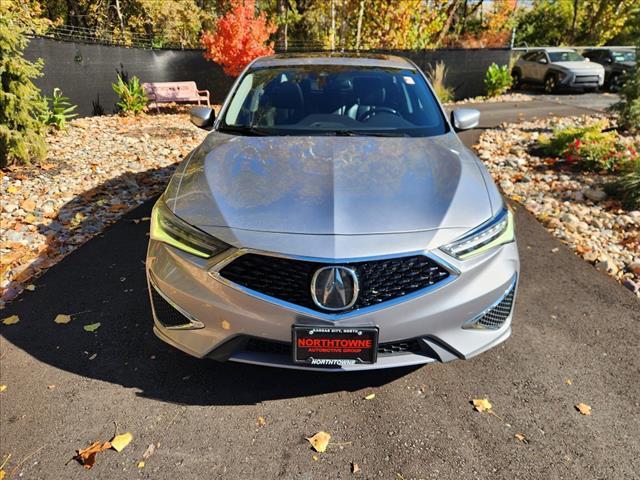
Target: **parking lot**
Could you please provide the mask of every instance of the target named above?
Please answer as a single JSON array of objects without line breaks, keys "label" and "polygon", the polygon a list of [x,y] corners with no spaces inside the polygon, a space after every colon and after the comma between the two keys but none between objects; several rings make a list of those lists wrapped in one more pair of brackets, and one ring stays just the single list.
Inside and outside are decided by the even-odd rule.
[{"label": "parking lot", "polygon": [[[636,297],[561,246],[533,217],[517,206],[515,214],[523,269],[512,336],[506,343],[469,361],[359,374],[324,374],[287,371],[197,360],[172,349],[153,337],[144,274],[148,223],[132,221],[149,215],[150,201],[61,261],[35,282],[35,291],[25,293],[2,313],[20,315],[21,322],[2,328],[2,379],[7,388],[3,393],[1,444],[13,459],[8,478],[284,478],[373,478],[394,479],[427,478],[634,478],[640,470],[638,355],[640,314]],[[576,114],[584,107],[597,109],[610,96],[568,95],[557,100],[482,106],[484,129],[517,118],[557,114]],[[96,466],[89,472],[69,461],[75,450],[112,437],[114,430],[133,433],[133,443],[122,452],[107,451],[98,455]],[[326,453],[314,453],[305,438],[323,429],[333,435]],[[471,400],[489,398],[493,413],[475,411]],[[51,320],[60,313],[77,313],[70,325],[58,325]],[[95,332],[84,331],[74,319],[101,323]],[[574,408],[579,402],[592,406],[592,415],[583,416]],[[155,453],[138,466],[150,444],[156,445]],[[476,135],[475,131],[462,137],[470,144]],[[361,471],[352,474],[354,462]]]}]

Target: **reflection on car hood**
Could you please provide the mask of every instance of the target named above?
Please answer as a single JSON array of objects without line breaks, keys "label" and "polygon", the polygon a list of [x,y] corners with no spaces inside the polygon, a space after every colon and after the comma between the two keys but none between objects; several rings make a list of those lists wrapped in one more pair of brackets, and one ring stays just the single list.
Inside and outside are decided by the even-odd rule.
[{"label": "reflection on car hood", "polygon": [[620,62],[620,64],[627,68],[631,68],[630,69],[635,68],[637,62],[633,61],[623,61],[625,62]]},{"label": "reflection on car hood", "polygon": [[584,70],[593,71],[600,71],[604,68],[599,64],[594,62],[576,61],[565,61],[563,62],[553,62],[552,65],[560,66],[573,71],[580,71]]},{"label": "reflection on car hood", "polygon": [[452,134],[429,138],[302,136],[234,136],[213,132],[194,153],[186,166],[178,171],[172,183],[180,186],[167,192],[167,202],[177,215],[193,225],[204,227],[228,227],[257,231],[314,234],[367,234],[420,231],[451,227],[473,227],[490,218],[492,213],[488,191],[477,161]]}]

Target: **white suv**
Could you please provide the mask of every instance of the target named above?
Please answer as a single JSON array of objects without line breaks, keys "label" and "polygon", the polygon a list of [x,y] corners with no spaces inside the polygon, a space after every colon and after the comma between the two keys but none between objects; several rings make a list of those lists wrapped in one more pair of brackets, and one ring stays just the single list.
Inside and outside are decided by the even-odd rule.
[{"label": "white suv", "polygon": [[527,52],[519,58],[512,70],[512,76],[516,87],[524,83],[535,83],[544,85],[545,92],[551,93],[561,87],[582,89],[586,91],[595,91],[598,87],[603,86],[605,73],[602,65],[590,61],[572,49],[560,48],[546,48],[532,50]]}]

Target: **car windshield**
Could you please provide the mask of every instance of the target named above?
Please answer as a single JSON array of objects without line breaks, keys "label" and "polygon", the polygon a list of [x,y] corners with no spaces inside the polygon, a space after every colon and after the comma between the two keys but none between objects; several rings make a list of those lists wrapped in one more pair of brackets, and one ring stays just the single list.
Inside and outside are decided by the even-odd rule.
[{"label": "car windshield", "polygon": [[612,54],[613,59],[617,62],[635,62],[636,60],[636,52],[634,51],[613,51]]},{"label": "car windshield", "polygon": [[548,52],[549,57],[552,63],[553,62],[580,61],[584,61],[586,58],[574,51],[560,51],[558,52]]},{"label": "car windshield", "polygon": [[253,135],[349,135],[400,136],[431,136],[446,133],[448,129],[443,113],[421,74],[414,69],[379,68],[327,65],[305,65],[257,68],[248,71],[239,82],[225,112],[218,129],[224,132]]}]

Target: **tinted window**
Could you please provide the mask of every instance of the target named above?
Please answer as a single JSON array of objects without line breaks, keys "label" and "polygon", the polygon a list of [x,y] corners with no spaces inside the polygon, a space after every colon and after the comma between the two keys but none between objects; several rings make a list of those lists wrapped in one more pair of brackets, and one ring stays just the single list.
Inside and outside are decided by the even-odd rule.
[{"label": "tinted window", "polygon": [[251,134],[304,135],[312,134],[391,135],[431,136],[445,133],[448,128],[440,108],[421,74],[413,69],[355,67],[351,66],[307,65],[295,66],[258,68],[248,71],[240,81],[220,124],[219,130],[241,133],[243,129]]},{"label": "tinted window", "polygon": [[584,61],[585,59],[583,56],[574,51],[563,51],[559,52],[548,52],[549,57],[552,62],[580,61]]},{"label": "tinted window", "polygon": [[636,60],[636,52],[634,51],[613,51],[612,50],[611,55],[616,62],[635,62]]}]

